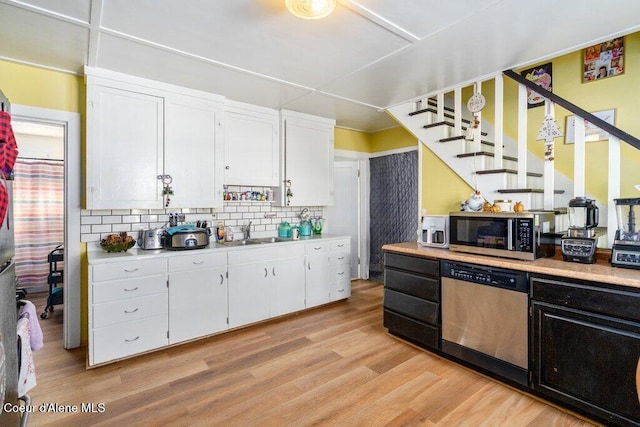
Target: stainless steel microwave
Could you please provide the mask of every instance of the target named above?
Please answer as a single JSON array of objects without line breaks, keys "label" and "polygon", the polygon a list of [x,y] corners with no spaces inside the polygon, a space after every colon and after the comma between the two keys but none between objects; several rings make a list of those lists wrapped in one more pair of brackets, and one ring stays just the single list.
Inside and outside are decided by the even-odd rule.
[{"label": "stainless steel microwave", "polygon": [[555,214],[551,212],[500,212],[496,213],[482,212],[453,212],[449,214],[450,224],[449,249],[455,251],[525,260],[534,260],[541,257],[553,256],[555,249],[553,243],[542,243],[542,233],[555,233]]}]

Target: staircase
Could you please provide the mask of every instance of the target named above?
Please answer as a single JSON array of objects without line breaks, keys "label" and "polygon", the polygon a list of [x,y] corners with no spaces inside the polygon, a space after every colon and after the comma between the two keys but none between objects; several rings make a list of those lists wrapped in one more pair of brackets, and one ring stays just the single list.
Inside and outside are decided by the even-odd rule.
[{"label": "staircase", "polygon": [[[570,199],[576,196],[586,196],[592,198],[585,190],[585,118],[609,133],[608,201],[597,201],[600,208],[600,225],[608,229],[607,247],[611,246],[617,226],[613,199],[619,197],[620,177],[620,141],[624,140],[640,149],[640,141],[552,93],[546,91],[509,70],[504,75],[518,81],[518,128],[516,141],[504,135],[503,126],[503,75],[494,76],[494,124],[482,120],[482,113],[475,114],[480,123],[474,131],[472,140],[467,140],[467,133],[472,117],[462,100],[462,86],[390,108],[386,111],[423,144],[439,157],[473,188],[479,189],[486,200],[509,199],[522,202],[528,210],[552,210],[557,212],[556,233],[567,229],[565,209]],[[553,101],[576,115],[574,154],[574,181],[554,170],[554,159],[544,160],[530,153],[527,148],[527,86],[544,95],[547,102]],[[475,82],[475,91],[481,92],[482,82]]]}]

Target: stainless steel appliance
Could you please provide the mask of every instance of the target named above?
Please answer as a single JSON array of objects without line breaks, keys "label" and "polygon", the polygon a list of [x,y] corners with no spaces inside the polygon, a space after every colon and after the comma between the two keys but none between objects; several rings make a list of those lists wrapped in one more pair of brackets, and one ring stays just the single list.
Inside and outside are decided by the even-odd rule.
[{"label": "stainless steel appliance", "polygon": [[449,249],[455,251],[525,260],[532,260],[542,257],[555,255],[555,248],[551,240],[547,241],[541,237],[544,233],[552,234],[555,230],[555,213],[546,211],[534,212],[499,212],[495,213],[485,212],[450,212],[449,217],[450,228]]},{"label": "stainless steel appliance", "polygon": [[140,248],[147,250],[156,249],[162,249],[165,245],[165,241],[164,230],[160,229],[150,229],[148,230],[141,230],[139,233],[139,237],[137,242]]},{"label": "stainless steel appliance", "polygon": [[584,263],[588,264],[596,262],[596,251],[598,239],[601,235],[596,229],[599,219],[599,210],[594,200],[583,197],[577,197],[569,201],[567,212],[568,214],[569,226],[567,232],[561,239],[561,250],[565,261]]},{"label": "stainless steel appliance", "polygon": [[205,229],[199,229],[194,227],[184,228],[187,226],[179,226],[173,228],[167,229],[165,233],[165,244],[167,249],[175,250],[200,249],[209,246],[209,232]]},{"label": "stainless steel appliance", "polygon": [[640,198],[625,198],[621,199],[613,199],[616,205],[617,229],[614,243],[612,247],[612,255],[611,262],[612,266],[640,269],[640,232],[639,225],[636,221],[636,214],[640,209]]},{"label": "stainless steel appliance", "polygon": [[427,215],[422,218],[421,229],[418,230],[418,243],[424,246],[432,247],[447,248],[449,247],[449,215]]},{"label": "stainless steel appliance", "polygon": [[523,385],[528,385],[528,273],[482,266],[471,264],[442,261],[440,267],[441,275],[442,333],[442,351],[459,359]]}]

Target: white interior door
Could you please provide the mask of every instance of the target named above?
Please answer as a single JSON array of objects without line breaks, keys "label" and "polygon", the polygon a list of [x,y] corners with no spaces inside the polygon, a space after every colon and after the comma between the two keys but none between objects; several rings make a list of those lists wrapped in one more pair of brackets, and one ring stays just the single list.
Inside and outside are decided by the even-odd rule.
[{"label": "white interior door", "polygon": [[360,239],[359,230],[359,170],[357,161],[336,161],[334,164],[334,202],[333,206],[325,207],[324,213],[327,219],[326,223],[327,231],[332,234],[337,235],[346,235],[351,237],[351,278],[358,278],[362,277],[359,270],[359,243]]}]

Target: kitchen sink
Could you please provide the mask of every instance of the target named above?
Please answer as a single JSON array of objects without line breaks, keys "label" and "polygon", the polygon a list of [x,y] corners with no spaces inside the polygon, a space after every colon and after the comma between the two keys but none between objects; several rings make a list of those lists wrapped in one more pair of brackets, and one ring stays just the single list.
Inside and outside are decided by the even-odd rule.
[{"label": "kitchen sink", "polygon": [[261,244],[276,243],[286,241],[288,240],[276,237],[268,237],[266,238],[257,238],[237,240],[228,242],[224,242],[224,246],[229,246],[236,247],[234,246],[255,245]]}]

